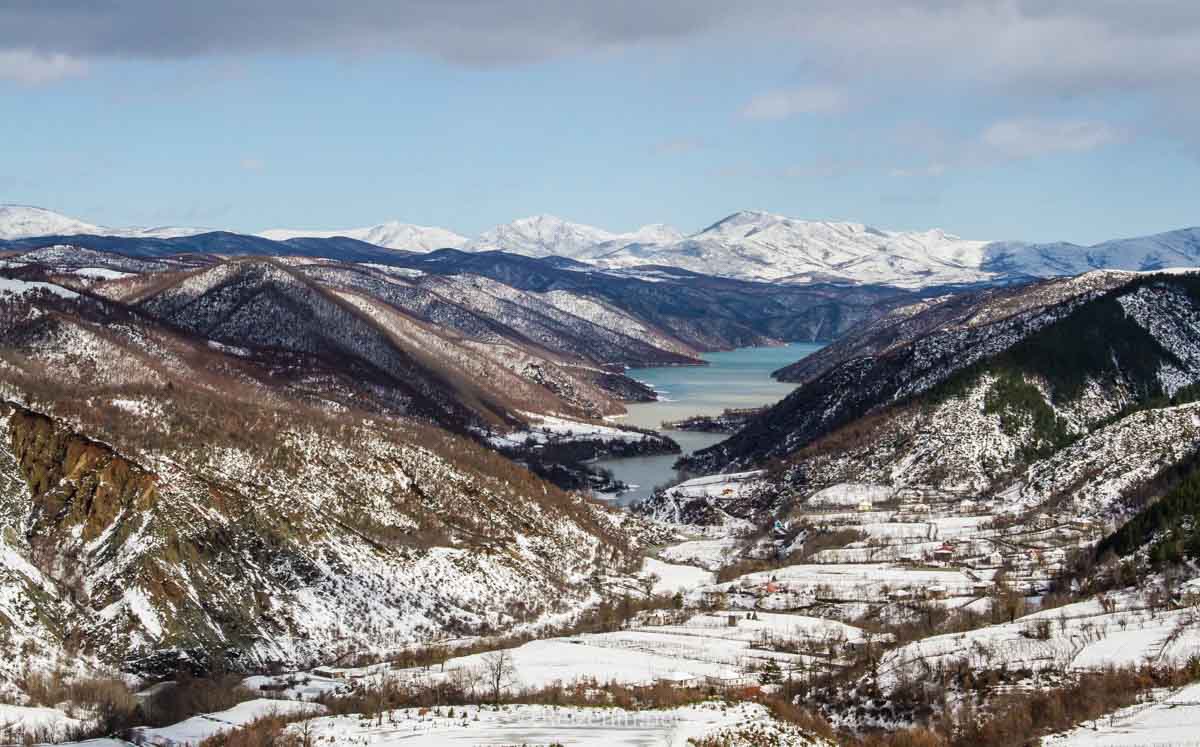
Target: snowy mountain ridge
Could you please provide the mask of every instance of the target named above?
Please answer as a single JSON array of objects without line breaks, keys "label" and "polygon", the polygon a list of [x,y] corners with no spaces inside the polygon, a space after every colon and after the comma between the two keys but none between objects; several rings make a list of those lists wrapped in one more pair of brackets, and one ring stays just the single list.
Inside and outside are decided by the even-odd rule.
[{"label": "snowy mountain ridge", "polygon": [[572,222],[550,215],[536,215],[493,228],[463,247],[470,251],[502,251],[536,257],[563,256],[587,261],[596,259],[608,251],[631,245],[645,245],[658,246],[680,240],[685,236],[678,230],[663,224],[648,225],[627,233],[614,233],[595,227]]},{"label": "snowy mountain ridge", "polygon": [[[860,223],[799,219],[767,211],[743,210],[732,214],[690,235],[663,224],[651,224],[623,234],[545,214],[526,217],[493,228],[473,239],[448,229],[392,221],[372,226],[339,230],[270,229],[254,236],[279,241],[313,238],[347,237],[389,249],[424,252],[453,248],[471,252],[499,251],[536,258],[560,256],[610,269],[658,265],[735,279],[793,284],[830,283],[855,285],[878,284],[914,289],[943,285],[997,284],[1077,274],[1098,269],[1147,270],[1200,266],[1200,226],[1140,237],[1116,239],[1089,246],[1063,242],[1039,243],[969,239],[940,230],[888,231]],[[122,237],[177,237],[204,234],[203,228],[112,228],[97,226],[42,209],[11,205],[0,207],[0,240],[43,236],[93,234]]]},{"label": "snowy mountain ridge", "polygon": [[311,231],[288,229],[273,229],[261,232],[258,236],[278,241],[284,241],[295,238],[323,238],[346,237],[356,239],[387,248],[402,250],[419,251],[427,252],[442,248],[460,248],[467,244],[469,239],[447,229],[389,221],[380,224],[363,228],[323,231]]},{"label": "snowy mountain ridge", "polygon": [[80,235],[99,235],[125,237],[168,238],[195,235],[207,232],[212,229],[166,226],[113,228],[93,224],[38,207],[12,204],[0,204],[0,239],[16,239],[55,235],[63,236]]},{"label": "snowy mountain ridge", "polygon": [[[1200,228],[1186,228],[1150,236],[1111,240],[1090,247],[1066,242],[1040,243],[967,239],[936,228],[917,231],[890,231],[855,222],[805,220],[760,210],[742,210],[689,235],[664,224],[649,225],[623,234],[546,215],[517,219],[457,245],[467,251],[500,251],[534,257],[563,256],[615,270],[651,264],[746,280],[803,284],[808,283],[884,284],[913,289],[941,285],[991,284],[1077,274],[1099,269],[1149,270],[1200,266]],[[300,232],[267,232],[262,236],[298,236]],[[420,242],[386,246],[421,250]],[[350,235],[370,241],[365,229]]]}]

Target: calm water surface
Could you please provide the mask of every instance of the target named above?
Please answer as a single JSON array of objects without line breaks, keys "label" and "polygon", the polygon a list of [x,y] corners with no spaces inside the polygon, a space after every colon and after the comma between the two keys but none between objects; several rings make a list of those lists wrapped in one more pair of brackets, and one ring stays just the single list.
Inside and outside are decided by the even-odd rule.
[{"label": "calm water surface", "polygon": [[[822,344],[794,343],[783,347],[742,348],[732,351],[706,354],[702,356],[710,365],[629,369],[628,375],[655,388],[661,399],[657,402],[626,405],[629,413],[622,421],[636,426],[661,430],[661,422],[678,420],[694,415],[717,415],[728,408],[745,408],[772,404],[790,393],[794,385],[777,382],[769,376],[771,372],[802,358],[821,348]],[[617,503],[627,505],[649,495],[655,486],[669,482],[677,477],[673,465],[679,454],[600,460],[597,465],[611,470],[616,478],[637,487],[621,496]],[[685,455],[724,440],[726,435],[670,430],[664,432],[679,443]]]}]

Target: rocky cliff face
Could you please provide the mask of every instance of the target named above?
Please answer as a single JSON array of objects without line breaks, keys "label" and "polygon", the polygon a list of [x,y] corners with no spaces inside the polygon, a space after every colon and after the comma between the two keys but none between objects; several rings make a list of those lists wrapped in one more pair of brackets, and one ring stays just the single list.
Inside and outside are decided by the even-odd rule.
[{"label": "rocky cliff face", "polygon": [[27,531],[37,538],[37,543],[51,549],[68,536],[75,537],[85,543],[94,541],[113,526],[121,515],[152,509],[158,498],[155,478],[112,452],[107,446],[55,426],[52,420],[21,408],[3,404],[0,410],[7,419],[9,446],[19,472],[33,497]]},{"label": "rocky cliff face", "polygon": [[282,432],[275,457],[220,445],[195,458],[144,453],[134,460],[28,409],[6,404],[2,409],[5,523],[13,552],[35,570],[27,579],[43,587],[40,617],[46,620],[48,658],[69,641],[86,655],[134,669],[168,670],[180,664],[204,667],[215,657],[232,666],[316,662],[338,651],[382,649],[437,630],[477,631],[571,607],[592,592],[586,580],[597,563],[619,568],[629,549],[602,510],[561,494],[514,468],[507,480],[456,465],[429,448],[414,446],[416,433],[356,429],[337,435],[306,427]]}]

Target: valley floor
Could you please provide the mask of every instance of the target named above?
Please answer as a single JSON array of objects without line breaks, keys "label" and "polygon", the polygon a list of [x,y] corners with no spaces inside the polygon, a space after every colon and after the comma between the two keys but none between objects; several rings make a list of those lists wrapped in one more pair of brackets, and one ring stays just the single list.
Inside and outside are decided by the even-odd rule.
[{"label": "valley floor", "polygon": [[[195,745],[268,714],[309,717],[286,728],[318,744],[798,745],[822,743],[812,732],[776,718],[755,699],[796,691],[796,683],[841,681],[846,691],[875,692],[847,702],[800,700],[841,729],[897,728],[917,722],[898,694],[917,683],[946,680],[948,675],[999,676],[993,693],[1018,693],[1058,687],[1076,674],[1115,668],[1183,668],[1200,653],[1200,615],[1192,582],[1165,596],[1151,583],[1047,608],[1046,584],[1064,568],[1063,551],[1090,541],[1083,518],[1047,515],[997,523],[993,514],[962,513],[962,501],[926,496],[901,504],[866,486],[845,486],[793,513],[793,525],[764,533],[736,520],[719,527],[668,526],[675,539],[646,557],[640,575],[608,577],[608,592],[643,601],[649,608],[612,620],[606,630],[537,638],[496,652],[480,637],[440,642],[447,652],[442,659],[418,666],[385,659],[366,666],[329,666],[285,674],[248,676],[241,685],[258,698],[226,710],[199,714],[168,727],[135,729],[124,736],[138,744]],[[1044,740],[1046,745],[1186,743],[1199,723],[1200,685],[1143,693],[1147,700]],[[679,707],[623,708],[611,700],[605,705],[538,705],[547,692],[584,693],[589,704],[630,688],[665,688],[726,698]],[[458,693],[469,705],[375,709],[347,715],[328,715],[324,702],[373,692]],[[49,708],[0,706],[0,723],[18,724],[51,740],[87,724],[88,716]],[[753,494],[760,472],[696,479],[667,491],[721,503]],[[827,533],[842,541],[785,564],[775,559]],[[954,631],[939,630],[957,618],[971,623]],[[1001,604],[1011,605],[1008,619],[995,619]],[[923,619],[946,621],[914,632]],[[961,704],[968,691],[950,695]]]}]

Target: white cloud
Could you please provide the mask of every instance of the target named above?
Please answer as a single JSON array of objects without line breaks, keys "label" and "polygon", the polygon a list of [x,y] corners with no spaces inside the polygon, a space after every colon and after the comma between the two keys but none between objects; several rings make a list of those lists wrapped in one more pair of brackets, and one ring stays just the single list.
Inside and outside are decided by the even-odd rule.
[{"label": "white cloud", "polygon": [[248,157],[242,159],[239,164],[242,169],[247,171],[258,172],[263,171],[266,167],[265,161],[259,158]]},{"label": "white cloud", "polygon": [[62,53],[48,54],[39,53],[26,49],[0,49],[0,80],[7,80],[29,85],[36,85],[55,81],[65,78],[86,74],[87,66],[83,61]]},{"label": "white cloud", "polygon": [[1061,152],[1085,152],[1126,140],[1124,131],[1102,122],[1078,120],[1074,121],[1060,121],[1030,118],[1006,120],[994,123],[982,133],[980,140],[983,145],[1000,156],[1013,159],[1029,158]]},{"label": "white cloud", "polygon": [[849,101],[846,92],[836,87],[819,85],[770,91],[753,97],[740,112],[745,118],[755,120],[780,120],[803,114],[830,114],[845,110]]},{"label": "white cloud", "polygon": [[919,123],[911,123],[898,128],[895,134],[896,147],[912,159],[909,163],[893,167],[886,172],[893,178],[939,177],[956,170],[990,167],[1002,163],[1064,153],[1080,153],[1127,141],[1132,136],[1127,130],[1102,121],[1025,116],[996,121],[976,133],[958,133]]}]

